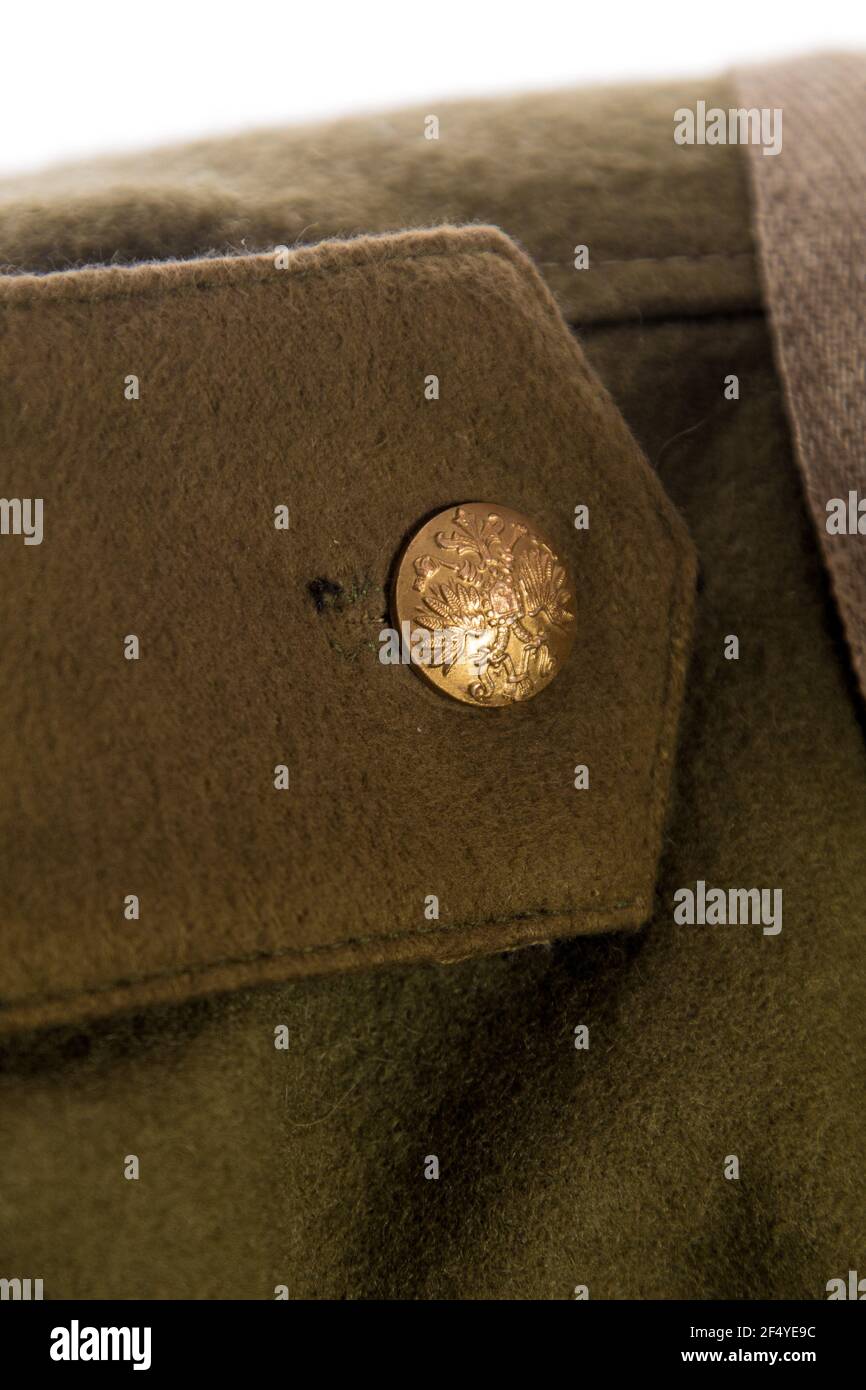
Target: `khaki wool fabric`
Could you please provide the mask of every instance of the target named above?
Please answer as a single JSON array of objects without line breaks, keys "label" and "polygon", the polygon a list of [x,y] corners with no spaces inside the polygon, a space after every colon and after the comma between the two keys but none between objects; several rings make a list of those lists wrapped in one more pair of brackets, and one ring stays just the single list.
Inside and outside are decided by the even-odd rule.
[{"label": "khaki wool fabric", "polygon": [[[701,99],[728,106],[734,89],[716,79],[688,84],[604,88],[440,105],[440,140],[423,139],[425,108],[258,133],[63,167],[0,183],[0,266],[10,272],[64,270],[77,266],[272,251],[272,247],[447,224],[492,223],[525,248],[551,287],[566,318],[586,322],[689,310],[731,312],[760,304],[757,264],[749,228],[748,177],[742,151],[732,147],[676,146],[672,137],[674,109]],[[574,246],[590,247],[592,274],[574,274]]]},{"label": "khaki wool fabric", "polygon": [[[3,838],[12,850],[0,996],[0,1027],[58,1020],[221,987],[382,961],[453,958],[568,934],[639,925],[650,912],[682,685],[694,578],[693,551],[685,529],[530,263],[498,232],[477,228],[325,245],[300,252],[284,271],[260,257],[0,281],[1,358],[11,410],[2,442],[13,496],[45,495],[46,537],[41,547],[6,546],[0,624],[7,634],[8,706],[27,693],[18,717],[3,725]],[[548,521],[577,583],[579,652],[544,698],[499,713],[455,708],[405,669],[379,661],[389,573],[403,535],[424,515],[468,498],[466,491]],[[575,795],[575,763],[591,763],[592,795]],[[126,894],[140,897],[139,926],[122,920]],[[141,400],[124,398],[125,373],[140,373]],[[140,638],[140,661],[123,660],[124,634]],[[425,399],[425,374],[439,372],[440,400]],[[276,505],[289,505],[289,532],[273,527]],[[589,507],[589,530],[574,529],[575,503]],[[274,789],[277,765],[289,768],[289,792]],[[424,917],[428,893],[439,898],[438,919]]]},{"label": "khaki wool fabric", "polygon": [[[200,301],[182,339],[154,328],[91,301],[94,365],[106,361],[108,328],[151,349],[152,369],[208,422],[205,439],[142,411],[125,437],[107,385],[76,405],[76,428],[137,525],[194,491],[204,511],[180,594],[203,634],[234,635],[253,604],[250,644],[284,601],[288,632],[303,623],[336,684],[322,720],[341,733],[345,766],[378,767],[427,693],[403,671],[377,738],[348,699],[364,660],[339,654],[362,641],[353,611],[371,565],[332,570],[341,594],[322,584],[300,599],[253,574],[274,536],[263,526],[259,556],[232,547],[264,482],[267,503],[280,458],[266,459],[241,499],[216,497],[221,477],[243,482],[227,442],[266,424],[290,447],[279,382],[250,384],[241,354],[210,398],[194,360],[182,379],[174,363],[179,342],[191,341],[206,363],[238,342],[262,362],[274,349],[251,342],[256,321],[279,330],[272,275],[232,239],[264,244],[451,222],[495,222],[537,262],[578,340],[573,351],[524,261],[501,239],[485,272],[432,283],[415,266],[411,300],[433,306],[418,327],[402,280],[381,285],[370,333],[399,321],[401,350],[449,327],[468,439],[460,442],[452,416],[422,458],[466,498],[505,477],[550,522],[581,499],[571,494],[596,446],[581,410],[603,425],[626,495],[618,525],[651,528],[641,450],[692,538],[672,547],[686,565],[693,542],[700,576],[670,791],[651,805],[667,818],[646,926],[488,953],[480,919],[463,961],[397,964],[188,994],[85,1020],[80,1000],[50,1027],[17,1026],[3,1042],[0,1229],[5,1266],[44,1277],[46,1297],[272,1297],[278,1283],[300,1298],[570,1298],[579,1283],[595,1298],[824,1298],[827,1280],[863,1263],[864,866],[866,755],[859,699],[796,466],[755,267],[743,150],[674,146],[671,113],[700,99],[732,105],[723,82],[564,95],[455,107],[452,139],[433,152],[408,139],[418,113],[196,147],[141,162],[138,203],[135,162],[113,161],[84,180],[72,170],[4,189],[0,216],[5,344],[19,305],[38,293],[26,273],[100,261],[215,256],[213,263],[88,272],[41,283],[40,304],[57,303],[55,350],[71,368],[80,333],[64,287],[91,273],[103,283],[245,285],[258,312],[250,325],[231,292],[218,319]],[[784,889],[784,927],[676,925],[673,893],[697,882]],[[226,665],[207,717],[237,732],[250,710],[268,704],[273,734],[288,665],[283,644],[273,641],[249,670]],[[2,361],[28,388],[5,418],[21,466],[34,437],[47,491],[55,464],[38,417],[23,431],[20,401],[49,402],[42,334]],[[579,643],[573,667],[517,714],[548,757],[581,760],[563,741],[570,679],[581,680]],[[421,503],[415,414],[406,412],[405,453],[391,456],[388,478],[367,467],[381,506]],[[84,686],[78,656],[66,659],[70,727],[96,726],[118,674]],[[88,918],[64,968],[74,983],[116,964],[114,935]],[[115,611],[128,536],[116,518],[109,568],[94,559],[88,614]],[[621,555],[621,572],[645,577],[650,611],[672,548],[648,530],[638,555]],[[56,912],[5,965],[55,979]],[[158,649],[122,675],[139,679],[157,655],[201,690],[163,612]],[[182,965],[194,919],[165,914],[152,947]],[[552,891],[580,873],[580,844],[546,853],[542,868]],[[21,844],[63,853],[22,805],[13,873],[22,877]],[[165,606],[167,556],[138,571],[139,602]],[[57,466],[81,517],[95,509],[61,444]],[[586,657],[588,671],[609,672],[624,635],[616,626]],[[131,830],[135,781],[113,793],[104,818]],[[21,720],[29,688],[3,665],[4,708]],[[356,341],[349,294],[343,330],[320,308],[337,357]],[[627,695],[654,707],[659,653],[634,623],[654,687]],[[518,360],[536,412],[501,397]],[[350,456],[342,482],[355,513],[372,514]],[[489,428],[519,422],[503,462],[488,453]],[[165,686],[165,727],[179,738],[184,692]],[[149,801],[140,830],[182,853]],[[407,791],[402,770],[375,816],[394,815]],[[452,253],[491,232],[435,232]],[[8,899],[4,869],[4,943],[27,904]],[[196,587],[207,523],[212,533],[212,576]],[[588,243],[593,270],[565,272],[577,243]],[[122,749],[100,747],[99,769],[140,744],[137,726]],[[317,503],[339,516],[338,488],[321,478]],[[411,843],[421,881],[440,851]],[[382,255],[368,243],[302,255]],[[462,728],[463,710],[436,702],[444,725]],[[140,1157],[141,1181],[123,1181],[123,1156]],[[494,842],[514,854],[517,830],[503,823]],[[382,562],[385,528],[359,557]],[[302,432],[295,458],[327,444]],[[488,873],[455,848],[456,871]],[[740,660],[723,659],[729,633],[740,636]],[[256,872],[237,839],[235,873]],[[422,1177],[428,1154],[442,1164],[438,1183]],[[729,1154],[740,1157],[740,1181],[723,1178]],[[289,1028],[290,1050],[274,1049],[274,1027]],[[734,372],[741,398],[726,401],[722,383]],[[574,1048],[577,1025],[590,1027],[589,1050]],[[610,554],[598,538],[599,575],[607,577]],[[101,800],[93,770],[80,793]],[[158,480],[147,474],[154,449],[163,461]],[[557,816],[542,792],[537,816]],[[512,889],[530,869],[511,865]]]}]

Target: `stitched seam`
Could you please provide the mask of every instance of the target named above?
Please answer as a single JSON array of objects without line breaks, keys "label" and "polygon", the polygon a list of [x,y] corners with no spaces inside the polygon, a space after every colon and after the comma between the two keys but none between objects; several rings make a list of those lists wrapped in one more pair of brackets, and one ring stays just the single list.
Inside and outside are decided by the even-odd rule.
[{"label": "stitched seam", "polygon": [[[439,932],[450,936],[488,925],[507,925],[538,918],[566,916],[572,922],[578,917],[647,905],[645,898],[636,898],[623,902],[587,907],[537,910],[448,927],[419,928],[303,947],[289,947],[209,961],[188,963],[162,972],[116,979],[112,982],[80,986],[73,991],[37,996],[24,996],[0,1006],[4,1010],[111,992],[162,979],[177,979],[186,974],[202,974],[224,967],[292,957],[298,958],[384,942],[418,938]],[[291,273],[301,278],[313,275],[343,275],[353,271],[366,271],[379,264],[401,264],[405,261],[445,257],[455,261],[478,256],[493,256],[511,266],[517,276],[532,288],[538,305],[560,335],[564,334],[570,357],[585,377],[592,376],[552,295],[530,261],[520,250],[514,251],[507,240],[500,246],[469,247],[459,250],[449,247],[422,249],[346,266],[317,266]],[[231,290],[237,287],[222,281],[204,284],[173,287],[153,286],[134,294],[120,293],[80,298],[60,296],[58,303],[90,303],[158,297],[215,289]],[[668,632],[672,630],[674,605],[679,596],[683,559],[673,528],[641,465],[639,471],[645,495],[668,533],[679,563],[675,565],[666,617]],[[650,801],[655,799],[661,748],[667,729],[666,702],[677,651],[671,641],[652,765],[649,771]],[[26,308],[41,307],[50,301],[33,299],[12,307]],[[648,825],[644,837],[644,852],[651,851],[650,836],[656,831]]]},{"label": "stitched seam", "polygon": [[[758,263],[754,251],[744,250],[745,251],[683,254],[659,257],[643,257],[601,260],[596,263],[602,267],[618,266],[651,265],[655,266],[679,263],[697,264],[709,261],[720,261],[725,263],[745,259]],[[545,261],[537,261],[533,263],[546,269],[572,269],[571,262]]]},{"label": "stitched seam", "polygon": [[646,905],[647,899],[640,897],[608,904],[531,910],[447,926],[441,925],[360,937],[302,947],[288,947],[267,951],[255,951],[208,961],[193,962],[180,967],[119,978],[113,981],[35,996],[26,995],[6,1000],[0,1009],[7,1010],[76,998],[158,981],[178,978],[188,974],[203,974],[216,969],[291,957],[300,958],[391,941],[415,940],[420,936],[456,936],[471,930],[565,917],[573,919],[575,913],[583,915],[601,914]]},{"label": "stitched seam", "polygon": [[[162,286],[136,287],[109,293],[93,293],[77,296],[63,294],[43,299],[37,286],[29,287],[33,298],[12,298],[3,305],[5,309],[41,309],[48,303],[89,304],[133,299],[166,298],[198,292],[247,288],[232,285],[221,278],[203,283],[170,287]],[[513,265],[518,264],[506,247],[483,246],[459,249],[440,248],[390,255],[347,266],[315,266],[304,269],[272,272],[292,280],[325,275],[336,276],[368,271],[375,266],[446,257],[452,260],[491,255]],[[135,274],[193,265],[229,267],[234,265],[251,264],[264,268],[264,255],[237,259],[148,262],[122,267],[95,266],[89,272],[99,274],[115,271]],[[752,252],[710,253],[602,261],[601,266],[656,265],[680,263],[699,263],[716,260],[726,262],[742,259],[755,260]],[[569,269],[569,263],[528,261],[528,265],[551,269]],[[86,269],[53,272],[39,279],[39,286],[48,283],[51,275],[88,274]],[[17,277],[0,275],[0,286],[21,284]]]},{"label": "stitched seam", "polygon": [[[637,330],[664,328],[671,325],[684,324],[690,326],[710,327],[741,320],[766,320],[765,310],[761,306],[753,308],[713,309],[698,307],[692,312],[681,310],[638,311],[629,317],[582,319],[576,318],[573,310],[567,320],[568,326],[584,340],[592,334],[616,330],[633,332]],[[653,467],[657,470],[657,459]]]},{"label": "stitched seam", "polygon": [[[159,269],[171,266],[181,267],[199,263],[210,264],[242,263],[271,257],[274,252],[270,248],[234,255],[208,256],[203,253],[176,260],[169,258],[115,263],[102,261],[80,263],[44,270],[16,269],[10,262],[8,271],[0,267],[0,283],[16,283],[27,275],[44,281],[55,275],[118,270]],[[746,249],[741,251],[680,253],[664,256],[607,258],[596,262],[597,266],[654,265],[677,263],[700,263],[710,260],[728,261],[747,259],[757,263],[758,258],[755,251]],[[530,260],[535,267],[573,269],[572,261],[544,261],[536,258],[529,252]],[[291,249],[292,253],[315,251],[320,245],[335,245],[335,239],[318,243],[302,243]],[[386,238],[397,233],[369,233],[369,239]],[[347,237],[344,244],[354,245],[353,239]]]},{"label": "stitched seam", "polygon": [[[257,285],[269,283],[272,275],[277,281],[282,276],[288,281],[324,276],[338,277],[356,273],[365,273],[380,266],[400,264],[412,261],[445,258],[455,261],[482,256],[492,256],[514,267],[516,260],[507,246],[499,247],[487,245],[459,249],[448,247],[434,248],[370,258],[364,262],[347,265],[317,265],[305,269],[271,270],[267,276],[250,282]],[[7,309],[43,309],[49,304],[90,304],[138,299],[165,298],[219,290],[230,292],[248,288],[248,284],[236,285],[222,278],[216,278],[205,282],[171,287],[156,285],[104,293],[95,292],[79,296],[61,294],[47,298],[41,297],[38,289],[32,287],[32,298],[24,298],[18,303],[14,297],[3,306]],[[147,270],[159,271],[172,267],[184,268],[193,262],[164,262],[157,264],[122,268],[120,272],[137,276]],[[232,267],[236,264],[251,264],[265,271],[264,257],[252,257],[247,260],[201,261],[202,266]],[[87,274],[76,272],[56,272],[56,274]],[[15,284],[15,280],[10,278],[6,283]],[[0,277],[0,287],[5,283]]]},{"label": "stitched seam", "polygon": [[[649,772],[650,803],[643,843],[644,854],[654,859],[653,848],[663,829],[664,807],[658,807],[658,792],[662,745],[676,729],[668,717],[667,705],[680,643],[688,635],[687,622],[689,600],[687,573],[691,542],[687,531],[682,545],[669,510],[671,503],[665,504],[651,484],[649,466],[640,459],[637,471],[646,500],[667,535],[673,550],[673,570],[667,608],[666,622],[669,640],[669,651],[660,703],[660,714],[652,762]],[[551,291],[537,272],[532,272],[530,278],[538,300],[558,329],[565,327],[568,346],[576,367],[593,380],[594,375],[585,360],[577,342],[569,331]],[[614,410],[615,404],[606,392]],[[655,474],[658,487],[662,484]]]}]

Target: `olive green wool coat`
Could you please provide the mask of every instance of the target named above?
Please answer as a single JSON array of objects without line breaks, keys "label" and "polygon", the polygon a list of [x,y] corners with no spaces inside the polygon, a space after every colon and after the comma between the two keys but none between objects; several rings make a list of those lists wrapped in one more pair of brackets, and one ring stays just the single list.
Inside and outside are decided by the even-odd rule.
[{"label": "olive green wool coat", "polygon": [[[0,185],[0,423],[4,497],[45,499],[42,545],[0,536],[1,1131],[0,1275],[43,1278],[46,1298],[542,1298],[825,1298],[827,1282],[866,1261],[863,1108],[866,786],[862,707],[798,471],[759,276],[746,150],[673,142],[677,108],[738,103],[730,83],[723,80],[442,105],[438,141],[425,138],[426,109],[259,133],[40,173]],[[377,659],[395,556],[422,516],[473,498],[511,506],[543,521],[571,555],[577,590],[577,649],[546,692],[513,710],[470,711]],[[678,922],[677,893],[698,886],[782,890],[782,924]]]}]

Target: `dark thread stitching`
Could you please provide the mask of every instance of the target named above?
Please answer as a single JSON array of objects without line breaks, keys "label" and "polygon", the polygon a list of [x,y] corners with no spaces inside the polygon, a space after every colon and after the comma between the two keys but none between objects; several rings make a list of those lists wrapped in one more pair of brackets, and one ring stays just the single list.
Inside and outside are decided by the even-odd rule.
[{"label": "dark thread stitching", "polygon": [[[184,270],[193,264],[229,270],[238,265],[252,265],[264,271],[266,262],[272,263],[271,253],[246,257],[193,261],[149,262],[125,266],[99,265],[91,268],[50,272],[41,277],[29,276],[37,282],[26,287],[34,298],[18,297],[13,288],[21,285],[23,277],[0,277],[0,294],[7,286],[13,291],[4,307],[22,309],[42,308],[48,302],[88,304],[152,297],[162,298],[220,289],[239,289],[221,277],[182,286],[134,286],[116,292],[104,293],[94,284],[92,293],[79,296],[56,294],[40,301],[38,286],[51,285],[54,276],[95,275],[130,275],[159,274],[168,269]],[[322,275],[343,275],[381,265],[399,264],[415,260],[493,255],[516,267],[520,263],[507,246],[486,245],[456,249],[445,247],[402,253],[387,253],[380,257],[372,255],[368,261],[345,266],[320,265],[302,269],[272,270],[290,280]],[[746,251],[733,253],[709,253],[603,261],[602,266],[614,266],[648,264],[697,263],[714,260],[726,262],[742,259],[755,260],[753,253]],[[527,260],[530,267],[569,269],[567,262],[538,262]],[[292,254],[315,253],[319,246],[308,247],[293,248]],[[387,235],[370,238],[386,240]],[[344,244],[350,247],[355,243],[349,241]],[[336,245],[330,241],[321,245]],[[267,283],[264,279],[253,283]]]},{"label": "dark thread stitching", "polygon": [[647,906],[645,897],[599,905],[591,904],[574,908],[534,909],[456,924],[416,928],[412,930],[358,937],[306,947],[287,947],[269,951],[262,950],[203,962],[192,962],[179,968],[138,975],[64,991],[58,991],[36,997],[26,996],[5,1002],[1,1008],[12,1010],[87,996],[159,981],[181,978],[185,975],[203,974],[222,967],[252,964],[273,959],[297,958],[361,947],[386,941],[414,940],[419,936],[458,936],[463,932],[494,926],[504,926],[565,917],[572,920],[574,913],[593,915]]},{"label": "dark thread stitching", "polygon": [[[730,262],[743,259],[756,262],[755,252],[748,250],[743,251],[683,254],[657,257],[641,257],[599,260],[598,265],[604,267],[642,265],[665,265],[677,263],[699,264],[708,261]],[[547,269],[562,269],[569,270],[573,268],[571,262],[545,261],[535,261],[534,264]]]}]

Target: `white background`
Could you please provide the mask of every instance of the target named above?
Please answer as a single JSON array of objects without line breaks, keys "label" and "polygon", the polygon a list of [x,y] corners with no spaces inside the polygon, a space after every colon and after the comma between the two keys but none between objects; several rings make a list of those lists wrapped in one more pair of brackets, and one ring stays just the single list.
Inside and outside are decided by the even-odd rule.
[{"label": "white background", "polygon": [[0,26],[0,174],[100,152],[142,147],[210,134],[458,96],[605,81],[711,74],[737,62],[757,61],[822,49],[866,49],[866,4],[861,0],[714,0],[644,0],[624,5],[598,0],[531,0],[473,3],[469,0],[408,0],[347,4],[334,0],[186,3],[181,0],[100,0],[82,5],[43,0],[42,4],[6,6]]}]

